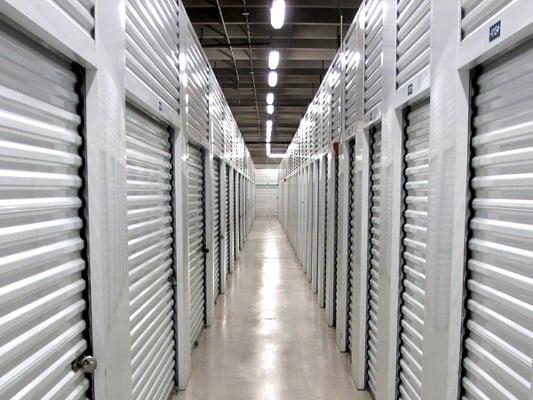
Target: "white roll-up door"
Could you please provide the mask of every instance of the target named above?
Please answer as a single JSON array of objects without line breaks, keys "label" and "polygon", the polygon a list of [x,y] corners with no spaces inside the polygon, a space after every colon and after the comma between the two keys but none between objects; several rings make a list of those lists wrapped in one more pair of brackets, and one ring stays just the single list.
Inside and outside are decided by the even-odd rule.
[{"label": "white roll-up door", "polygon": [[404,205],[402,231],[402,245],[399,328],[398,398],[403,399],[421,399],[423,345],[424,329],[425,288],[426,274],[429,173],[429,100],[408,110],[406,117],[406,126],[404,138],[404,157],[403,168],[404,182],[403,186],[404,196]]},{"label": "white roll-up door", "polygon": [[514,0],[462,0],[462,26],[463,36],[465,37],[469,35],[482,25],[495,17],[495,14],[501,11],[508,5],[514,2]]},{"label": "white roll-up door", "polygon": [[52,0],[66,14],[84,31],[90,36],[93,37],[95,24],[94,13],[94,6],[95,0]]},{"label": "white roll-up door", "polygon": [[367,347],[367,360],[368,366],[367,370],[368,388],[371,394],[375,397],[376,389],[377,344],[378,330],[378,316],[379,294],[378,280],[380,271],[380,226],[381,204],[381,127],[370,132],[371,143],[370,177],[369,204],[369,245],[368,286]]},{"label": "white roll-up door", "polygon": [[398,0],[397,11],[397,61],[396,65],[397,71],[396,81],[398,87],[406,83],[422,71],[429,67],[430,59],[430,38],[431,16],[431,0]]},{"label": "white roll-up door", "polygon": [[383,0],[365,0],[365,61],[364,72],[365,76],[364,93],[364,110],[365,114],[370,113],[379,108],[381,104],[382,90],[383,36]]},{"label": "white roll-up door", "polygon": [[348,211],[349,225],[348,233],[349,237],[348,247],[348,271],[347,306],[347,348],[350,353],[352,349],[352,345],[351,341],[352,337],[353,321],[353,316],[354,312],[353,308],[354,270],[357,261],[356,258],[357,251],[356,253],[357,240],[359,240],[358,231],[358,219],[356,211],[356,199],[357,191],[361,190],[356,184],[356,176],[355,172],[356,168],[356,143],[354,139],[349,146],[350,151],[349,168],[349,207]]},{"label": "white roll-up door", "polygon": [[230,181],[229,177],[231,170],[229,166],[226,166],[224,175],[225,183],[225,228],[226,226],[225,232],[226,232],[224,237],[226,250],[226,275],[229,271],[230,267],[230,259],[231,255],[230,250],[231,243],[230,238],[231,221],[230,220],[230,209],[231,205],[230,198],[231,198],[230,193]]},{"label": "white roll-up door", "polygon": [[81,176],[83,165],[80,149],[83,141],[79,129],[82,119],[78,113],[79,97],[76,91],[78,80],[71,65],[25,37],[20,33],[0,23],[0,327],[0,399],[70,398],[82,399],[88,396],[89,381],[82,371],[73,371],[72,363],[90,351],[87,340],[89,333],[85,317],[88,313],[84,231],[82,190],[83,181]]},{"label": "white roll-up door", "polygon": [[220,208],[220,162],[218,158],[214,158],[213,161],[213,258],[215,282],[215,295],[221,294],[221,278],[222,274],[221,267],[220,247],[221,233]]},{"label": "white roll-up door", "polygon": [[339,181],[339,158],[336,156],[334,176],[335,182],[335,195],[334,202],[335,200],[334,211],[334,236],[333,243],[334,241],[333,252],[333,269],[332,273],[333,287],[333,307],[332,312],[334,317],[333,320],[333,324],[336,325],[336,316],[338,300],[337,281],[337,273],[338,267],[340,260],[340,252],[338,247],[339,235],[338,229],[339,225],[339,208],[340,204]]},{"label": "white roll-up door", "polygon": [[175,357],[174,298],[175,277],[173,259],[173,234],[171,197],[172,173],[170,134],[167,127],[155,121],[147,115],[128,105],[126,112],[127,162],[128,247],[129,292],[132,387],[132,399],[159,399],[168,397],[174,386]]},{"label": "white roll-up door", "polygon": [[178,7],[177,2],[162,0],[152,0],[148,2],[140,0],[127,0],[126,17],[126,65],[128,74],[126,84],[127,88],[136,83],[128,81],[133,78],[137,80],[163,101],[173,110],[178,110],[179,88],[178,73],[178,58],[177,54],[178,44]]},{"label": "white roll-up door", "polygon": [[206,249],[205,226],[205,182],[204,159],[203,150],[189,143],[188,148],[188,234],[189,258],[190,318],[191,340],[193,344],[197,342],[205,324],[206,312]]},{"label": "white roll-up door", "polygon": [[533,362],[533,122],[533,48],[530,41],[526,47],[520,47],[502,58],[481,67],[480,74],[475,80],[474,114],[472,124],[471,155],[471,208],[466,273],[466,314],[463,356],[462,386],[464,399],[531,399]]}]

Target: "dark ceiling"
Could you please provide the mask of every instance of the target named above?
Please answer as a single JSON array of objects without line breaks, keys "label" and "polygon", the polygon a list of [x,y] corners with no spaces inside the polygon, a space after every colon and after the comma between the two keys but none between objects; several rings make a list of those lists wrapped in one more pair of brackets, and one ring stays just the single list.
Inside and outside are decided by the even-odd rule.
[{"label": "dark ceiling", "polygon": [[[298,127],[299,123],[321,82],[340,44],[341,14],[343,19],[343,34],[346,32],[360,4],[361,0],[286,0],[286,13],[285,24],[281,30],[274,30],[270,24],[270,12],[271,0],[184,0],[184,5],[219,81],[256,165],[278,163],[279,159],[266,158],[265,136],[266,112],[266,94],[271,91],[275,94],[275,112],[273,116],[272,153],[284,153]],[[267,84],[268,66],[268,54],[271,49],[279,50],[281,55],[278,70],[278,86],[270,89]]]}]

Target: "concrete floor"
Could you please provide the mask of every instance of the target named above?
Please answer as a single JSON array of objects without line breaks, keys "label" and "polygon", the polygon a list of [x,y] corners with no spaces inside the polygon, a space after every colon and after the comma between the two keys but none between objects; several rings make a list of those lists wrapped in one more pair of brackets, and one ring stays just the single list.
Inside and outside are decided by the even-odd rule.
[{"label": "concrete floor", "polygon": [[203,332],[198,348],[194,349],[192,374],[187,391],[178,394],[174,400],[366,400],[371,398],[367,394],[356,390],[349,375],[349,362],[347,356],[338,352],[335,342],[335,331],[326,325],[323,310],[319,308],[279,222],[273,218],[258,218],[255,222],[235,271],[230,277],[227,295],[219,296],[214,324]]}]

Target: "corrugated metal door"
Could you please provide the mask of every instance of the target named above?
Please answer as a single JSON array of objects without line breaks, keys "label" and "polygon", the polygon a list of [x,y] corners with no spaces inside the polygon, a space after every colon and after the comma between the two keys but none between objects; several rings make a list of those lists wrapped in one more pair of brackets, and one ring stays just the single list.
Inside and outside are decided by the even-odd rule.
[{"label": "corrugated metal door", "polygon": [[483,66],[475,82],[474,112],[471,145],[471,213],[466,278],[466,312],[462,386],[464,399],[531,399],[532,390],[533,306],[533,115],[533,48],[530,41],[526,47],[521,47],[490,64]]},{"label": "corrugated metal door", "polygon": [[370,180],[370,188],[369,193],[370,197],[369,214],[369,250],[368,281],[367,352],[367,360],[368,366],[367,370],[368,388],[371,394],[375,397],[376,389],[376,381],[378,322],[379,291],[378,282],[380,267],[380,225],[381,203],[381,184],[380,180],[381,156],[381,126],[370,133],[371,141]]},{"label": "corrugated metal door", "polygon": [[336,316],[338,300],[337,285],[337,271],[339,263],[340,252],[338,248],[339,234],[338,236],[339,218],[339,207],[340,203],[339,182],[339,160],[336,156],[334,177],[335,181],[335,203],[334,210],[335,208],[334,219],[334,236],[333,243],[334,241],[333,252],[333,269],[332,273],[333,287],[333,299],[334,299],[332,312],[334,317],[333,324],[336,325]]},{"label": "corrugated metal door", "polygon": [[136,0],[127,0],[126,17],[126,66],[129,73],[163,101],[173,110],[178,110],[179,87],[178,74],[178,59],[177,55],[178,43],[178,7],[177,2],[162,0],[154,0],[147,2]]},{"label": "corrugated metal door", "polygon": [[356,194],[359,189],[356,184],[356,176],[355,172],[356,168],[356,143],[354,139],[350,144],[350,155],[349,166],[350,164],[349,179],[350,184],[349,191],[349,208],[348,212],[349,220],[349,231],[348,229],[349,238],[348,247],[349,245],[348,258],[348,277],[347,300],[347,347],[349,352],[351,353],[351,345],[353,322],[353,316],[354,312],[353,308],[354,268],[357,261],[355,248],[357,244],[356,241],[360,239],[357,233],[358,220],[356,210]]},{"label": "corrugated metal door", "polygon": [[429,170],[429,100],[419,105],[410,109],[406,116],[407,123],[404,139],[404,204],[402,234],[401,283],[400,294],[399,327],[399,333],[398,398],[403,399],[421,399],[421,393],[424,323],[427,233]]},{"label": "corrugated metal door", "polygon": [[383,49],[383,0],[365,0],[365,61],[364,72],[365,76],[364,95],[364,110],[365,114],[373,112],[379,108],[381,104],[382,93],[382,65],[383,61],[382,57]]},{"label": "corrugated metal door", "polygon": [[83,399],[90,384],[81,371],[75,372],[70,365],[88,351],[88,331],[84,315],[88,313],[86,299],[86,263],[84,257],[84,222],[81,217],[83,201],[81,197],[83,161],[79,154],[82,138],[79,131],[82,118],[78,113],[77,77],[71,65],[2,24],[0,28],[0,216],[1,220],[0,241],[0,399],[59,398]]},{"label": "corrugated metal door", "polygon": [[504,9],[508,5],[514,2],[514,0],[462,0],[462,26],[463,36],[466,37],[482,25],[492,19],[494,15]]},{"label": "corrugated metal door", "polygon": [[220,207],[220,162],[218,158],[214,158],[213,161],[213,259],[215,275],[215,295],[221,294],[221,275],[222,277],[221,268],[220,247],[221,234]]},{"label": "corrugated metal door", "polygon": [[172,172],[170,134],[167,127],[157,122],[148,116],[128,105],[126,113],[127,157],[128,249],[131,362],[132,374],[132,398],[137,399],[159,399],[168,397],[174,386],[175,354],[174,309],[174,284],[172,208],[171,204]]},{"label": "corrugated metal door", "polygon": [[406,83],[429,66],[430,60],[430,38],[431,16],[431,0],[398,0],[397,11],[397,64],[396,62],[397,74],[396,79],[398,87]]},{"label": "corrugated metal door", "polygon": [[197,342],[205,324],[206,312],[206,266],[205,209],[205,182],[204,159],[203,150],[189,143],[188,150],[188,229],[190,296],[190,318],[191,340],[193,344]]}]

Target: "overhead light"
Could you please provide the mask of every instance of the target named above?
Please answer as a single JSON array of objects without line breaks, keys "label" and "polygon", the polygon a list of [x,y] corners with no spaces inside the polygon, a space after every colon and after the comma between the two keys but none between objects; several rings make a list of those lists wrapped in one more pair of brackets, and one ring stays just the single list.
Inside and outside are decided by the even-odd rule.
[{"label": "overhead light", "polygon": [[274,105],[267,105],[267,113],[268,115],[272,115],[274,112]]},{"label": "overhead light", "polygon": [[279,51],[275,50],[273,50],[269,52],[268,65],[271,70],[274,70],[278,67],[280,59],[280,55]]},{"label": "overhead light", "polygon": [[267,132],[270,131],[272,131],[273,124],[272,120],[267,120],[266,123]]},{"label": "overhead light", "polygon": [[277,84],[278,79],[278,75],[276,71],[270,71],[268,75],[268,85],[271,87],[275,87]]},{"label": "overhead light", "polygon": [[272,93],[268,93],[266,97],[266,101],[269,105],[274,103],[274,94]]},{"label": "overhead light", "polygon": [[283,27],[285,18],[285,0],[274,0],[270,9],[271,15],[271,24],[274,29],[280,29]]}]

